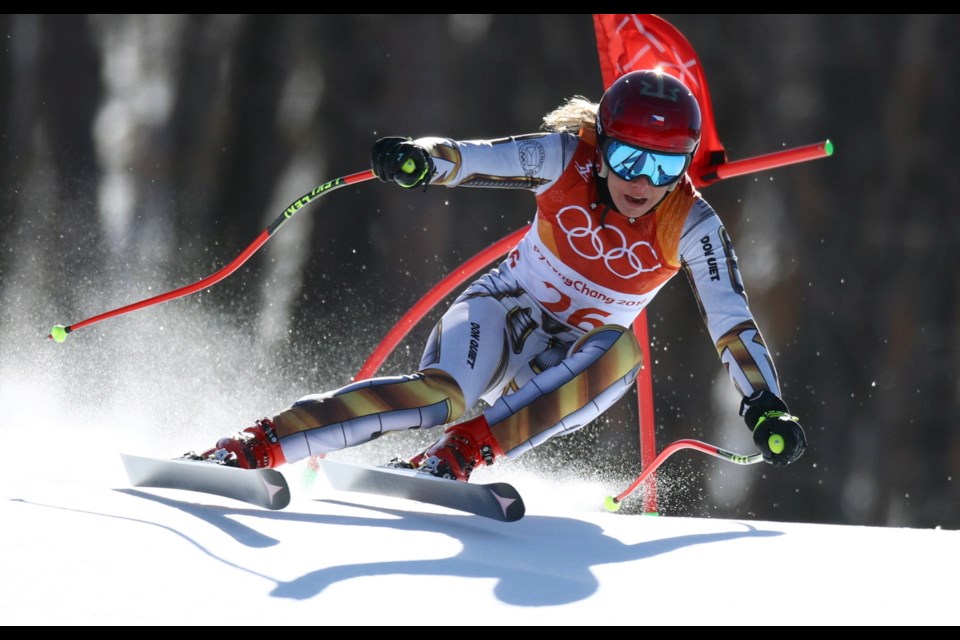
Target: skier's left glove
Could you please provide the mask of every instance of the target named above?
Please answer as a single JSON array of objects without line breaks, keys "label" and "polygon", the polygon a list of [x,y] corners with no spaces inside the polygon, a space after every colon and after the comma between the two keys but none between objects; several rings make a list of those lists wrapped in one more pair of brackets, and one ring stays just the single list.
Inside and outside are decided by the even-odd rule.
[{"label": "skier's left glove", "polygon": [[385,182],[392,181],[405,188],[414,188],[421,185],[427,185],[434,171],[433,160],[425,148],[407,138],[401,137],[387,137],[376,141],[371,150],[371,167],[376,177]]},{"label": "skier's left glove", "polygon": [[762,390],[744,398],[741,404],[740,412],[753,435],[754,442],[762,454],[766,462],[778,466],[785,466],[799,459],[804,452],[807,444],[804,432],[796,416],[791,415],[785,403],[769,390]]}]

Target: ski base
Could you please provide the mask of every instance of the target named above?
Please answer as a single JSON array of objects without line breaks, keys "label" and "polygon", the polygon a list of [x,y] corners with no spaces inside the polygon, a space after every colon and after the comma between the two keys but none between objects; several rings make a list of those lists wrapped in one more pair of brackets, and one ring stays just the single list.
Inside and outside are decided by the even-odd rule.
[{"label": "ski base", "polygon": [[511,484],[500,482],[483,484],[479,483],[474,484],[430,476],[413,470],[352,464],[322,458],[318,462],[334,490],[358,492],[405,499],[441,506],[504,522],[512,522],[521,519],[525,513],[525,505],[518,491]]},{"label": "ski base", "polygon": [[284,476],[275,469],[241,469],[210,462],[175,459],[162,459],[121,454],[131,486],[189,490],[230,498],[270,510],[279,510],[288,506],[291,496],[288,484]]}]

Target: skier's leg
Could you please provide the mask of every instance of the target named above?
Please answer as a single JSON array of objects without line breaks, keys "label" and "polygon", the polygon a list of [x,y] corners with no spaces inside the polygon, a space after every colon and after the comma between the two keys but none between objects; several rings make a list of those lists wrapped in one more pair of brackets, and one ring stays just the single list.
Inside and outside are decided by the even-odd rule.
[{"label": "skier's leg", "polygon": [[[425,348],[418,373],[409,376],[383,377],[360,381],[328,393],[305,396],[277,415],[261,420],[253,427],[219,440],[215,447],[199,457],[215,458],[244,467],[273,466],[366,443],[390,431],[435,427],[460,419],[488,390],[516,367],[507,337],[506,318],[518,305],[508,295],[475,295],[468,290],[448,310],[435,327]],[[537,340],[529,340],[528,350],[536,348]]]},{"label": "skier's leg", "polygon": [[463,397],[458,385],[450,376],[439,370],[422,370],[413,375],[375,378],[357,382],[329,393],[306,396],[271,418],[265,418],[239,433],[220,439],[212,449],[200,455],[188,453],[188,457],[213,458],[228,464],[246,468],[271,467],[367,442],[389,431],[431,427],[458,419],[464,412]]},{"label": "skier's leg", "polygon": [[273,466],[362,444],[390,431],[435,427],[458,420],[484,396],[499,395],[503,389],[513,389],[513,381],[525,371],[546,369],[562,359],[564,347],[578,333],[540,313],[535,303],[520,289],[507,268],[502,266],[478,279],[454,302],[435,327],[424,350],[419,371],[414,375],[363,380],[326,394],[306,396],[272,418],[265,418],[241,433],[221,439],[203,458],[215,457],[239,466]]},{"label": "skier's leg", "polygon": [[556,435],[571,433],[592,422],[624,395],[636,379],[642,362],[642,353],[633,333],[626,328],[612,325],[600,327],[586,334],[571,347],[566,358],[556,365],[537,373],[513,393],[500,397],[480,416],[446,429],[443,437],[414,461],[426,471],[436,475],[467,481],[473,469],[481,463],[492,464],[498,456],[515,457]]},{"label": "skier's leg", "polygon": [[494,434],[508,458],[513,458],[555,436],[569,434],[591,423],[623,397],[637,379],[642,362],[642,352],[633,332],[625,327],[608,325],[592,330],[571,347],[569,357],[558,365],[537,375],[515,393],[500,398],[484,414]]}]

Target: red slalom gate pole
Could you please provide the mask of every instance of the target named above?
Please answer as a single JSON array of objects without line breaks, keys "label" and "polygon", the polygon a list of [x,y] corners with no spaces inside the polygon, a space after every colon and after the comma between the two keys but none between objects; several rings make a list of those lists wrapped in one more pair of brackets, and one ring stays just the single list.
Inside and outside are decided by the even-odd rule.
[{"label": "red slalom gate pole", "polygon": [[707,183],[740,176],[760,171],[772,169],[807,161],[828,157],[832,155],[834,150],[833,144],[829,139],[822,142],[795,148],[783,150],[749,158],[724,163],[713,167],[711,171],[701,175],[701,180]]},{"label": "red slalom gate pole", "polygon": [[470,278],[514,247],[530,227],[524,227],[508,235],[474,256],[444,278],[436,285],[397,322],[363,364],[355,376],[357,380],[372,377],[387,358],[415,325],[443,299]]}]

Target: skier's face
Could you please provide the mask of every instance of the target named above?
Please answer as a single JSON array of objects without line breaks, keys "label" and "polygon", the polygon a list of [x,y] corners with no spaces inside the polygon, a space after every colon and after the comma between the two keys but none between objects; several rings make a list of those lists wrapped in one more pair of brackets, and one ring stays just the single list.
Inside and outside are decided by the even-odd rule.
[{"label": "skier's face", "polygon": [[607,177],[607,184],[612,201],[619,212],[629,218],[638,218],[650,212],[677,183],[661,187],[655,187],[647,177],[643,176],[634,179],[629,182],[618,177],[614,172],[610,171]]}]

